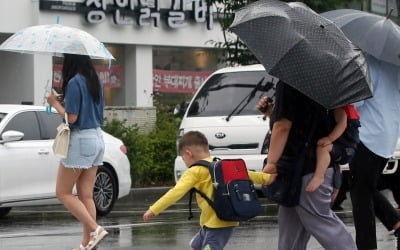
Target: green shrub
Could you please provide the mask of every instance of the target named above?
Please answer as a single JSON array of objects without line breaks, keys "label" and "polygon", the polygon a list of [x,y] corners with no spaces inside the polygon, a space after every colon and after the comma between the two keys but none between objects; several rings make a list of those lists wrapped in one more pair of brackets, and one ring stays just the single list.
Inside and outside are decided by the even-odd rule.
[{"label": "green shrub", "polygon": [[157,185],[172,184],[174,180],[173,171],[174,162],[176,155],[176,137],[179,126],[180,120],[174,117],[168,106],[162,106],[157,107],[157,117],[155,129],[147,134],[140,132],[136,125],[131,126],[127,126],[125,121],[114,120],[110,121],[106,120],[104,125],[103,130],[122,140],[128,151],[128,159],[130,159],[132,184],[134,186],[140,186]]}]

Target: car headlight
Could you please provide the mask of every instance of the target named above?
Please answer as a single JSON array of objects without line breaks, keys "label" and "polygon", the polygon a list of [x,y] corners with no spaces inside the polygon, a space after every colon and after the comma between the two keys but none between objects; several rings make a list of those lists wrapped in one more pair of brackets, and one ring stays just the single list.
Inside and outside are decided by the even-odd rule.
[{"label": "car headlight", "polygon": [[179,129],[178,134],[178,139],[182,137],[184,134],[184,129]]}]

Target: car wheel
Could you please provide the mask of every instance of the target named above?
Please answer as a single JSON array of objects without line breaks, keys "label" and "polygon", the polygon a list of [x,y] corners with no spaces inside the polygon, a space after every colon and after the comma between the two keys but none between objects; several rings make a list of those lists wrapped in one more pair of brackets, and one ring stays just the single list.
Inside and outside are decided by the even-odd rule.
[{"label": "car wheel", "polygon": [[4,208],[0,208],[0,218],[3,218],[4,217],[10,212],[11,208],[12,207],[6,207]]},{"label": "car wheel", "polygon": [[117,181],[115,176],[113,172],[108,167],[104,166],[100,166],[97,172],[96,179],[94,187],[94,200],[98,216],[104,216],[108,214],[112,209],[115,202],[117,198]]}]

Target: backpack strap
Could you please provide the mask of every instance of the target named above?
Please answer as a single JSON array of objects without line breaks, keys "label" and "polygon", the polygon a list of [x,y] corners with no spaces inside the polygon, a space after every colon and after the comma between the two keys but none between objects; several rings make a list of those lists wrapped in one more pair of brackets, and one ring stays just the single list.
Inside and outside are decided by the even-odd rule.
[{"label": "backpack strap", "polygon": [[[196,162],[189,167],[198,166],[210,167],[211,163],[205,160],[200,160]],[[215,157],[213,160],[214,162]]]},{"label": "backpack strap", "polygon": [[[188,220],[192,219],[193,218],[192,205],[193,193],[198,193],[201,197],[205,199],[210,206],[214,209],[213,202],[213,201],[202,192],[201,191],[196,189],[197,188],[192,188],[189,192],[189,215]],[[214,177],[211,173],[211,171],[213,168],[212,163],[209,162],[204,160],[200,160],[198,161],[190,166],[190,167],[195,166],[201,166],[206,167],[209,169],[212,180],[214,183]],[[214,164],[217,158],[214,158],[213,160]]]},{"label": "backpack strap", "polygon": [[212,181],[212,183],[215,183],[215,176],[214,169],[216,162],[221,160],[220,158],[216,157],[214,157],[213,160],[213,162],[209,162],[205,160],[200,160],[190,166],[190,167],[195,166],[200,166],[207,167],[209,169]]},{"label": "backpack strap", "polygon": [[210,206],[215,210],[214,208],[213,201],[202,192],[194,188],[193,187],[190,191],[189,196],[189,215],[188,220],[192,219],[193,218],[192,205],[191,207],[193,197],[193,193],[198,193],[201,197],[205,199]]}]

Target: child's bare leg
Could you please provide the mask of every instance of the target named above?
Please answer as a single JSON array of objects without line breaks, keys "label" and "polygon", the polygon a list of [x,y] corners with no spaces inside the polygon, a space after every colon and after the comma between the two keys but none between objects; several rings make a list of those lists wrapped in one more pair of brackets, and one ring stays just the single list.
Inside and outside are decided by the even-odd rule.
[{"label": "child's bare leg", "polygon": [[325,146],[317,146],[316,157],[317,158],[316,169],[314,173],[313,177],[306,187],[306,191],[310,192],[314,192],[324,181],[324,179],[325,173],[329,165],[331,159],[330,158],[330,152],[332,149],[332,144]]}]

